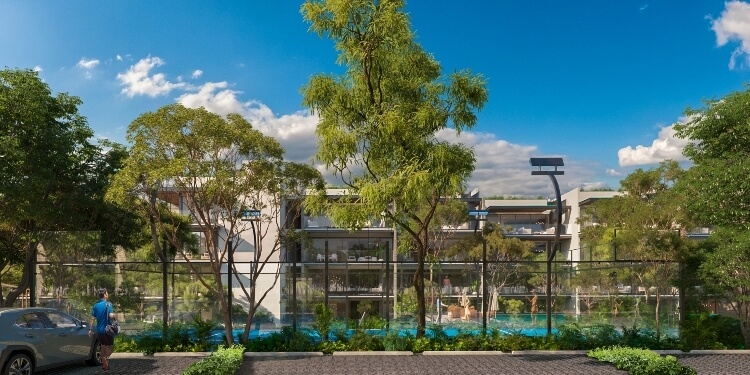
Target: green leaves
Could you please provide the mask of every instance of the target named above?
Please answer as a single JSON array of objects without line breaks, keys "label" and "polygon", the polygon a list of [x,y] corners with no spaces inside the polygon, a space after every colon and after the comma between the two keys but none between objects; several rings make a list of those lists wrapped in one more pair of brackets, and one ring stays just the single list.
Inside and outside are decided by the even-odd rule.
[{"label": "green leaves", "polygon": [[[476,113],[487,100],[486,82],[482,76],[474,76],[466,71],[443,77],[439,63],[416,43],[402,0],[357,0],[351,1],[329,0],[318,1],[310,0],[302,5],[301,12],[313,32],[332,39],[339,53],[338,62],[346,66],[348,72],[344,76],[317,75],[303,89],[303,103],[320,116],[318,128],[319,149],[316,158],[332,171],[348,187],[345,198],[322,205],[319,198],[309,197],[306,206],[313,213],[327,212],[335,224],[355,230],[361,221],[384,214],[411,238],[401,242],[415,244],[420,275],[423,269],[428,245],[427,236],[436,207],[443,199],[463,192],[464,186],[474,169],[475,158],[472,151],[463,145],[441,142],[436,139],[436,133],[453,125],[457,131],[470,128],[476,124]],[[419,333],[424,329],[424,294],[419,289]],[[421,283],[421,276],[415,276],[415,283]]]}]

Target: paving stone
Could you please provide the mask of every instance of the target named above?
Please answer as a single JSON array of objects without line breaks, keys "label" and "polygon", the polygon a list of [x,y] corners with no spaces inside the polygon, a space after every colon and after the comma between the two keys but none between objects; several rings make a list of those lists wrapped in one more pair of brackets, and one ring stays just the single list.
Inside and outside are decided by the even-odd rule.
[{"label": "paving stone", "polygon": [[181,375],[186,368],[191,364],[201,359],[197,357],[188,357],[180,356],[160,357],[143,356],[139,357],[117,358],[110,358],[110,370],[106,372],[102,370],[100,366],[88,366],[84,364],[67,366],[38,373],[44,375],[53,375],[74,374],[78,375],[93,374],[122,375],[121,374],[143,375],[147,374],[170,375]]},{"label": "paving stone", "polygon": [[[531,354],[479,355],[438,355],[388,356],[367,355],[278,357],[244,357],[243,363],[237,375],[277,374],[330,375],[346,374],[401,375],[448,375],[467,374],[478,375],[491,374],[495,375],[528,374],[540,375],[627,374],[607,364],[601,363],[582,354],[553,354],[535,353]],[[107,375],[123,374],[142,375],[179,375],[191,364],[201,359],[197,357],[171,356],[114,357],[110,360],[111,368]],[[675,355],[681,363],[695,368],[700,375],[746,375],[750,370],[750,354],[679,354]],[[91,367],[81,364],[40,372],[44,375],[83,374],[104,374],[100,367]]]}]

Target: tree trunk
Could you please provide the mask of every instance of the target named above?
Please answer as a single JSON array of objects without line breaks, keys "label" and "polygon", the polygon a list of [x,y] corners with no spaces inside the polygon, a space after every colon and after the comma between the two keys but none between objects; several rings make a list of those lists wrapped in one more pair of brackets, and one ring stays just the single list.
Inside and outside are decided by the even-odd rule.
[{"label": "tree trunk", "polygon": [[[24,261],[23,270],[20,282],[18,286],[10,291],[4,301],[4,307],[12,307],[18,297],[25,292],[25,291],[30,285],[30,279],[32,271],[32,265],[36,252],[32,251],[38,244],[36,241],[29,244],[26,257]],[[29,297],[33,299],[33,296]]]},{"label": "tree trunk", "polygon": [[658,287],[655,290],[655,316],[656,332],[656,336],[657,342],[660,341],[660,319],[659,315],[660,309],[660,291]]},{"label": "tree trunk", "polygon": [[253,279],[253,284],[250,291],[250,297],[248,301],[249,303],[248,312],[248,316],[242,338],[242,342],[248,342],[249,338],[249,334],[252,324],[253,319],[256,309],[256,304],[255,300],[256,292],[255,286],[256,282]]},{"label": "tree trunk", "polygon": [[228,296],[227,292],[224,290],[224,286],[221,281],[220,274],[218,276],[216,271],[214,268],[214,278],[216,282],[216,291],[217,297],[219,301],[219,307],[221,308],[222,312],[225,329],[225,335],[227,343],[230,346],[234,344],[233,330],[231,314],[232,310],[231,311],[232,306],[230,306],[227,300]]},{"label": "tree trunk", "polygon": [[743,335],[745,348],[750,348],[750,303],[740,303],[739,306],[738,312],[741,331]]},{"label": "tree trunk", "polygon": [[417,333],[416,337],[419,338],[423,337],[425,333],[426,321],[425,289],[424,278],[424,249],[419,248],[417,251],[416,258],[417,256],[417,268],[414,277],[413,282],[415,289],[417,301]]}]

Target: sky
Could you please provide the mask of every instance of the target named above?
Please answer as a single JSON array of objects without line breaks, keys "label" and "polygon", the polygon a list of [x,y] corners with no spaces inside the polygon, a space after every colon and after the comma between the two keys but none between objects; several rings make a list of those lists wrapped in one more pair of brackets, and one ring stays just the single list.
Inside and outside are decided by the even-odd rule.
[{"label": "sky", "polygon": [[[741,1],[689,0],[632,1],[628,0],[468,0],[461,2],[442,0],[409,0],[405,4],[417,42],[441,64],[444,74],[467,69],[486,78],[489,96],[474,128],[457,136],[450,130],[438,132],[437,137],[473,147],[478,163],[466,191],[477,188],[482,196],[555,196],[551,182],[545,176],[531,176],[530,157],[563,157],[565,174],[557,177],[562,193],[572,189],[620,188],[619,181],[637,168],[650,169],[667,159],[679,160],[685,169],[691,165],[680,153],[687,141],[675,137],[671,126],[683,120],[686,108],[703,108],[703,101],[746,89],[745,83],[750,79],[750,3]],[[299,10],[303,1],[168,1],[0,0],[0,68],[35,69],[54,92],[65,92],[83,99],[79,111],[86,117],[96,137],[126,144],[127,126],[140,115],[176,101],[190,107],[204,107],[219,114],[240,113],[265,134],[275,137],[285,148],[287,161],[314,162],[316,117],[302,105],[301,88],[316,74],[342,73],[332,41],[311,33]]]}]

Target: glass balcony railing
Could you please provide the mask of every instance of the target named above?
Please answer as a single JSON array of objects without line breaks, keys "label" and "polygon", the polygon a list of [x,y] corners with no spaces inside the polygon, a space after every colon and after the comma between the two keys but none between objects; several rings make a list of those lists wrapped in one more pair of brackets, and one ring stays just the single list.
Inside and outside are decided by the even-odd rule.
[{"label": "glass balcony railing", "polygon": [[[328,228],[337,228],[328,217],[322,216],[304,216],[302,222],[302,229]],[[380,219],[372,219],[362,223],[362,228],[386,228],[385,220]]]}]

